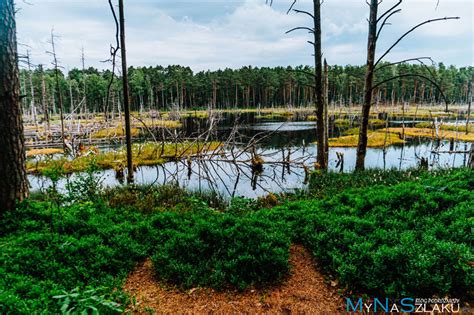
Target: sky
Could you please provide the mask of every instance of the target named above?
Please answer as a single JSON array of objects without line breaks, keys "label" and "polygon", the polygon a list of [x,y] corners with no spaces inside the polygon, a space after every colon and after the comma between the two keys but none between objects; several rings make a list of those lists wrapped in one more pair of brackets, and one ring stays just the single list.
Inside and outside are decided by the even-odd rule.
[{"label": "sky", "polygon": [[[125,0],[125,7],[127,46],[129,66],[181,65],[191,67],[194,71],[234,68],[245,66],[293,66],[313,63],[312,48],[307,42],[312,35],[302,30],[285,35],[286,30],[299,26],[311,26],[311,20],[305,14],[287,13],[292,0],[273,0],[273,6],[266,5],[264,0]],[[51,32],[54,28],[58,57],[65,70],[81,66],[81,49],[84,48],[86,67],[109,68],[110,64],[102,62],[110,58],[110,45],[114,42],[115,24],[106,0],[17,0],[17,26],[20,55],[30,51],[32,63],[50,65],[52,57],[46,53],[51,50]],[[384,60],[395,61],[416,57],[431,56],[434,61],[461,67],[474,65],[474,0],[441,0],[437,8],[437,0],[405,0],[400,7],[402,12],[393,16],[391,25],[385,27],[380,37],[377,50],[379,56],[399,37],[415,25],[427,19],[450,16],[460,16],[460,20],[436,22],[422,27],[403,40]],[[369,8],[364,0],[325,0],[322,6],[323,53],[329,64],[348,65],[365,65]],[[298,0],[294,8],[302,10],[312,10],[312,0]],[[381,5],[381,12],[393,5],[397,0],[384,0]]]}]

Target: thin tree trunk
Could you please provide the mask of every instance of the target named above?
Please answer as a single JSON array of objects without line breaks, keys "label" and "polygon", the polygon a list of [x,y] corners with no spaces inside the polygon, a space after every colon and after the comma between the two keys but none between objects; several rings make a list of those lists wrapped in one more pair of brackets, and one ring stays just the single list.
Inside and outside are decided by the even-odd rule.
[{"label": "thin tree trunk", "polygon": [[28,196],[28,185],[25,164],[25,155],[24,138],[22,117],[20,95],[20,86],[18,65],[16,31],[14,0],[0,0],[0,114],[0,217],[4,211],[9,211],[14,209],[16,201],[21,201]]},{"label": "thin tree trunk", "polygon": [[315,91],[317,124],[317,139],[318,143],[317,148],[317,161],[320,169],[327,169],[325,146],[325,134],[324,111],[324,101],[322,83],[322,61],[321,38],[321,4],[320,0],[313,0],[314,8],[314,44],[315,66]]},{"label": "thin tree trunk", "polygon": [[48,103],[46,90],[46,86],[44,78],[43,66],[41,64],[39,67],[40,71],[41,81],[41,91],[42,95],[41,95],[44,119],[46,121],[47,129],[46,128],[48,136],[51,132],[50,124],[49,109]]},{"label": "thin tree trunk", "polygon": [[466,124],[466,134],[469,134],[469,127],[471,115],[471,107],[473,103],[473,97],[474,81],[472,81],[469,88],[468,107],[467,117]]},{"label": "thin tree trunk", "polygon": [[119,0],[120,29],[121,54],[122,66],[122,72],[123,94],[124,101],[125,121],[126,144],[127,152],[127,182],[132,183],[134,177],[132,155],[132,148],[130,116],[130,103],[129,96],[128,73],[126,54],[125,27],[124,9],[124,5],[123,0]]},{"label": "thin tree trunk", "polygon": [[53,61],[55,72],[56,89],[59,111],[60,115],[61,129],[61,136],[63,147],[65,153],[67,148],[66,144],[65,133],[64,122],[63,105],[61,92],[60,90],[59,77],[58,62],[55,49],[54,34],[52,30],[51,35],[51,41],[52,49]]},{"label": "thin tree trunk", "polygon": [[324,58],[324,111],[325,133],[325,155],[326,163],[328,163],[329,159],[329,141],[328,143],[329,135],[329,125],[328,104],[328,92],[329,88],[328,73],[328,65],[325,58]]},{"label": "thin tree trunk", "polygon": [[362,113],[358,144],[356,164],[356,170],[365,170],[365,159],[367,150],[369,117],[372,100],[372,90],[374,74],[374,70],[376,46],[377,22],[378,0],[371,0],[370,9],[369,30],[367,54],[367,66],[365,79],[364,102],[362,108]]}]

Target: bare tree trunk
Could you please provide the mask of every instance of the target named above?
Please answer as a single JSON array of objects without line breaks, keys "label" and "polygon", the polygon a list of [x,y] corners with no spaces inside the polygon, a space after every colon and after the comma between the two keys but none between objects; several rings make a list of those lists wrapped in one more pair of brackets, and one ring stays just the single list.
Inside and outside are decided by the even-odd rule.
[{"label": "bare tree trunk", "polygon": [[59,111],[60,115],[61,127],[61,135],[64,152],[66,152],[67,147],[66,144],[65,133],[64,122],[63,105],[61,91],[60,92],[59,75],[58,62],[56,53],[55,48],[54,34],[52,30],[51,34],[51,38],[52,52],[54,68],[55,72],[56,89]]},{"label": "bare tree trunk", "polygon": [[469,158],[469,167],[474,170],[474,142],[472,145],[471,143],[471,148]]},{"label": "bare tree trunk", "polygon": [[84,48],[82,48],[82,52],[81,57],[82,65],[83,87],[83,111],[86,118],[87,120],[87,109],[88,111],[87,104],[87,91],[86,80],[85,65],[85,61]]},{"label": "bare tree trunk", "polygon": [[129,96],[128,73],[126,54],[125,27],[124,8],[123,0],[119,0],[120,31],[121,61],[122,59],[122,72],[123,94],[124,103],[125,119],[126,146],[127,150],[127,182],[132,184],[133,180],[134,174],[133,168],[132,153],[131,126],[130,125],[130,103]]},{"label": "bare tree trunk", "polygon": [[25,157],[24,138],[20,96],[20,88],[18,64],[15,15],[14,0],[0,0],[0,114],[0,217],[4,211],[9,211],[14,209],[16,200],[20,201],[28,196],[28,185],[25,164]]},{"label": "bare tree trunk", "polygon": [[328,143],[329,135],[329,125],[328,104],[328,92],[329,88],[328,69],[328,65],[325,58],[324,58],[324,111],[325,133],[325,155],[326,163],[328,163],[329,159],[329,141]]},{"label": "bare tree trunk", "polygon": [[315,96],[317,109],[316,113],[317,119],[317,139],[318,143],[317,150],[317,162],[321,169],[327,169],[325,146],[324,101],[322,83],[322,61],[321,38],[321,4],[320,0],[313,0],[314,8],[314,44],[315,66]]},{"label": "bare tree trunk", "polygon": [[43,66],[39,65],[40,72],[41,78],[41,91],[42,95],[41,96],[43,111],[44,119],[46,122],[47,129],[46,129],[48,136],[51,132],[50,124],[49,109],[47,97],[46,90],[46,84],[44,78]]},{"label": "bare tree trunk", "polygon": [[471,113],[471,107],[473,103],[473,97],[474,81],[471,81],[469,88],[468,106],[468,110],[466,124],[466,134],[470,133],[469,132],[469,128]]},{"label": "bare tree trunk", "polygon": [[38,130],[37,117],[36,113],[35,96],[33,82],[32,78],[31,67],[29,51],[27,51],[27,62],[28,68],[29,80],[31,96],[30,107],[33,123],[35,125],[37,132]]},{"label": "bare tree trunk", "polygon": [[365,170],[365,159],[367,150],[369,117],[372,100],[372,90],[374,74],[375,57],[377,36],[377,22],[378,0],[371,0],[370,7],[369,32],[367,54],[367,66],[365,79],[364,100],[362,108],[362,113],[357,152],[356,166],[356,170]]}]

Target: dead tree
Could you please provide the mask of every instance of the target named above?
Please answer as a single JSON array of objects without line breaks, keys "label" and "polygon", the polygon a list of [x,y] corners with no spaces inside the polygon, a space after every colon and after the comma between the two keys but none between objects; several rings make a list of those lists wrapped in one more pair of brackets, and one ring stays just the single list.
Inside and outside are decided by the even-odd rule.
[{"label": "dead tree", "polygon": [[[356,170],[360,171],[365,169],[365,158],[367,150],[368,128],[370,111],[373,97],[373,92],[381,85],[399,78],[408,77],[418,77],[430,81],[440,92],[446,104],[446,110],[448,110],[448,101],[439,85],[432,79],[424,75],[411,73],[398,75],[378,83],[374,84],[374,78],[377,67],[388,54],[407,36],[417,29],[427,24],[439,21],[444,21],[454,19],[459,19],[459,17],[447,17],[427,20],[415,26],[398,38],[377,60],[375,59],[377,42],[384,27],[389,24],[389,19],[402,10],[398,8],[404,0],[398,0],[396,4],[379,16],[378,13],[379,5],[383,2],[380,0],[371,0],[367,3],[370,8],[366,70],[364,92],[364,101],[362,105],[362,111],[356,162]],[[422,58],[413,58],[398,62],[401,63]]]},{"label": "dead tree", "polygon": [[313,14],[307,11],[294,9],[293,8],[297,0],[294,0],[289,9],[288,13],[292,10],[297,13],[308,15],[312,20],[313,24],[312,28],[303,26],[296,27],[286,32],[287,34],[297,30],[304,30],[309,32],[314,37],[313,41],[308,41],[308,43],[312,45],[314,49],[314,58],[315,68],[314,73],[304,72],[314,77],[315,84],[314,87],[314,98],[316,102],[317,132],[317,140],[318,144],[317,149],[317,164],[320,169],[327,169],[326,147],[325,143],[326,133],[326,128],[324,110],[323,75],[322,51],[321,44],[321,0],[313,0]]},{"label": "dead tree", "polygon": [[124,101],[125,121],[126,146],[127,150],[127,183],[133,183],[134,174],[132,156],[132,148],[130,116],[130,99],[129,95],[128,72],[126,56],[125,26],[124,7],[123,0],[119,0],[119,15],[120,35],[120,39],[122,67],[123,100]]},{"label": "dead tree", "polygon": [[51,31],[51,41],[52,51],[48,53],[54,58],[52,63],[54,67],[55,77],[56,89],[56,93],[59,110],[61,127],[61,136],[64,152],[66,152],[67,148],[65,136],[64,118],[63,105],[62,97],[59,78],[59,64],[56,52],[55,40],[54,30]]},{"label": "dead tree", "polygon": [[87,109],[88,111],[87,104],[87,84],[85,68],[85,61],[84,48],[82,47],[81,59],[82,65],[82,69],[83,97],[83,112],[87,117]]},{"label": "dead tree", "polygon": [[469,134],[469,127],[471,115],[471,107],[473,103],[473,96],[474,82],[474,78],[472,78],[470,83],[469,84],[469,91],[467,115],[466,126],[466,134]]},{"label": "dead tree", "polygon": [[324,111],[325,133],[325,155],[326,163],[329,163],[329,115],[328,111],[329,93],[329,84],[328,69],[328,65],[326,59],[324,59],[324,72],[323,79],[324,77],[323,84],[324,106]]},{"label": "dead tree", "polygon": [[25,164],[25,156],[24,137],[20,97],[20,87],[18,63],[15,14],[14,0],[0,0],[0,113],[0,189],[0,217],[4,211],[9,211],[14,209],[16,201],[20,201],[28,196],[28,185]]},{"label": "dead tree", "polygon": [[37,117],[36,113],[35,96],[33,83],[32,76],[31,64],[29,50],[27,52],[27,63],[28,69],[29,81],[31,97],[30,104],[30,108],[33,124],[35,125],[36,129],[37,130],[38,130]]},{"label": "dead tree", "polygon": [[474,144],[471,144],[471,148],[469,156],[469,162],[468,164],[470,168],[474,170]]}]

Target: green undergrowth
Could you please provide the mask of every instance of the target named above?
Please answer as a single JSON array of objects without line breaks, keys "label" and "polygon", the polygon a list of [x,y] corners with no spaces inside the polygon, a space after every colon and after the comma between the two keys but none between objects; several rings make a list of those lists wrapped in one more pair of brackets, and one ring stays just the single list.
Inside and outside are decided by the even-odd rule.
[{"label": "green undergrowth", "polygon": [[68,192],[62,196],[53,189],[24,202],[13,212],[7,213],[0,219],[0,312],[13,314],[82,312],[108,314],[119,313],[133,300],[121,290],[124,279],[138,262],[151,257],[158,280],[183,289],[202,286],[224,290],[276,284],[288,274],[290,243],[300,243],[310,250],[328,275],[338,279],[340,287],[348,292],[390,297],[415,296],[448,296],[471,298],[474,285],[473,254],[474,174],[470,169],[429,172],[419,170],[399,171],[369,171],[351,174],[312,174],[309,191],[292,197],[271,196],[257,200],[238,198],[228,201],[215,194],[199,194],[187,192],[175,186],[151,187],[130,187],[102,190],[99,179],[90,172],[67,186]]},{"label": "green undergrowth", "polygon": [[269,210],[260,211],[258,215],[267,219],[284,221],[292,241],[301,243],[310,249],[325,270],[336,277],[341,285],[350,291],[392,297],[415,296],[471,296],[474,283],[474,272],[472,266],[474,260],[473,249],[474,179],[472,170],[458,171],[445,171],[438,174],[407,174],[407,181],[395,173],[379,174],[369,171],[368,176],[379,180],[370,184],[363,174],[355,175],[353,182],[345,183],[344,176],[331,178],[325,182],[340,188],[341,193],[331,195],[336,188],[326,189],[323,195],[332,196],[318,200],[312,199],[291,202]]}]

